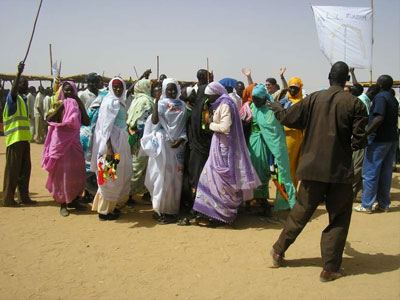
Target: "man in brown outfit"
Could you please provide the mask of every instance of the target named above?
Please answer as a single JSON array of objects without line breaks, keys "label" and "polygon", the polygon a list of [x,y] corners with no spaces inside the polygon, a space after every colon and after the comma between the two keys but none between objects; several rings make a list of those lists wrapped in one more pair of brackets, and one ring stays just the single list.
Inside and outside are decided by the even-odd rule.
[{"label": "man in brown outfit", "polygon": [[321,252],[323,264],[323,269],[320,275],[320,280],[324,282],[336,279],[343,275],[340,271],[343,253],[351,218],[353,194],[352,187],[353,175],[352,152],[364,147],[366,143],[365,130],[368,121],[365,106],[355,97],[343,91],[349,72],[347,64],[343,62],[338,62],[333,65],[329,74],[330,88],[313,93],[298,103],[285,110],[278,102],[271,102],[267,105],[275,112],[276,118],[286,127],[304,130],[304,139],[302,145],[299,163],[296,174],[301,181],[296,204],[288,215],[285,226],[271,252],[274,268],[282,265],[285,252],[301,232],[322,200],[325,199],[326,206],[329,216],[329,225],[323,230],[321,240]]}]

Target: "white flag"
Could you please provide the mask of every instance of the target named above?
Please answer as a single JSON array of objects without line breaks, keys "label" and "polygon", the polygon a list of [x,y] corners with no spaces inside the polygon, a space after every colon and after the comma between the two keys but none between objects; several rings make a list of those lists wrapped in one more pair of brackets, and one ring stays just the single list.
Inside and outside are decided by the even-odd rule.
[{"label": "white flag", "polygon": [[319,41],[320,49],[332,65],[337,61],[343,61],[352,67],[362,69],[371,69],[372,61],[372,9],[368,7],[352,7],[330,6],[312,6],[314,14]]},{"label": "white flag", "polygon": [[57,61],[55,61],[52,66],[52,73],[54,78],[58,76],[56,75],[60,75],[58,73],[58,66]]}]

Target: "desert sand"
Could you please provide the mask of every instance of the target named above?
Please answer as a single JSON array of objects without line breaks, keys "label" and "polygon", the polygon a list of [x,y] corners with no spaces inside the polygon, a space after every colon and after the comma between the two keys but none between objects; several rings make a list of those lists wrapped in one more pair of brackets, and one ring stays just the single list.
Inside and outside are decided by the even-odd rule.
[{"label": "desert sand", "polygon": [[[321,231],[327,226],[328,216],[322,204],[298,239],[286,253],[287,267],[271,269],[269,252],[283,225],[269,223],[263,218],[251,215],[240,215],[234,225],[215,229],[196,226],[158,225],[152,218],[151,206],[139,205],[127,210],[118,221],[100,222],[96,214],[89,212],[72,214],[64,219],[59,214],[59,210],[45,188],[47,173],[40,168],[41,145],[31,144],[32,168],[30,188],[32,199],[40,201],[37,207],[0,208],[0,299],[292,299],[400,299],[400,174],[393,175],[392,210],[388,213],[376,213],[369,215],[354,213],[342,264],[347,276],[330,283],[319,283],[321,264],[319,243]],[[2,185],[5,160],[4,137],[0,141],[0,181]],[[284,220],[286,212],[278,215]]]}]

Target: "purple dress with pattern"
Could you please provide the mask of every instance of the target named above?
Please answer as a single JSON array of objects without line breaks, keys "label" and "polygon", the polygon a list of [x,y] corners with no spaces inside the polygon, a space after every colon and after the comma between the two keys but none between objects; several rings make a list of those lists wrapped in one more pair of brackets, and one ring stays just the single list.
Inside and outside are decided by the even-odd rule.
[{"label": "purple dress with pattern", "polygon": [[193,209],[202,214],[225,223],[231,223],[235,220],[238,208],[243,201],[252,198],[252,191],[260,185],[260,181],[251,162],[245,140],[238,110],[236,106],[229,96],[224,94],[213,103],[211,107],[214,111],[220,104],[228,104],[230,109],[232,122],[229,134],[215,132],[212,139],[209,157],[200,176],[194,205]]}]

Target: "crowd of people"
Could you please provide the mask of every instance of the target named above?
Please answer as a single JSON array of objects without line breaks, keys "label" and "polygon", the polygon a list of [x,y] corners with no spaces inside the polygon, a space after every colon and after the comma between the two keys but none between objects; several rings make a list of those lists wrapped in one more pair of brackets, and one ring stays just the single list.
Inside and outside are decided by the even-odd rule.
[{"label": "crowd of people", "polygon": [[[254,83],[249,69],[242,69],[247,84],[229,77],[215,82],[213,73],[203,69],[197,71],[197,83],[181,83],[164,75],[150,80],[151,70],[147,70],[137,81],[128,85],[121,77],[115,77],[105,84],[103,78],[95,73],[88,74],[85,88],[79,91],[75,82],[56,79],[52,88],[39,87],[38,93],[22,75],[24,64],[19,64],[16,78],[6,98],[3,117],[6,151],[6,164],[4,180],[3,206],[36,205],[29,195],[29,183],[31,167],[30,142],[44,143],[41,165],[48,173],[46,188],[60,206],[60,214],[65,217],[73,210],[86,210],[89,202],[101,221],[119,219],[123,206],[132,204],[139,198],[153,205],[154,217],[160,224],[177,223],[181,225],[200,224],[210,226],[233,223],[240,210],[254,210],[270,219],[277,210],[290,210],[281,235],[271,251],[274,267],[283,265],[285,252],[305,226],[319,204],[325,202],[329,215],[329,224],[322,234],[321,248],[324,267],[320,277],[323,282],[341,277],[340,266],[352,211],[371,213],[375,211],[389,212],[392,171],[398,144],[398,102],[394,96],[393,79],[388,75],[382,75],[366,92],[356,80],[352,69],[342,62],[336,62],[329,72],[330,88],[306,95],[301,78],[285,79],[285,67],[280,70],[281,88],[275,78],[267,78],[265,83]],[[271,203],[269,191],[270,179],[276,187],[275,201]],[[362,190],[361,203],[353,208],[353,203]],[[348,84],[350,73],[354,84]],[[13,198],[18,189],[18,202]]]}]

